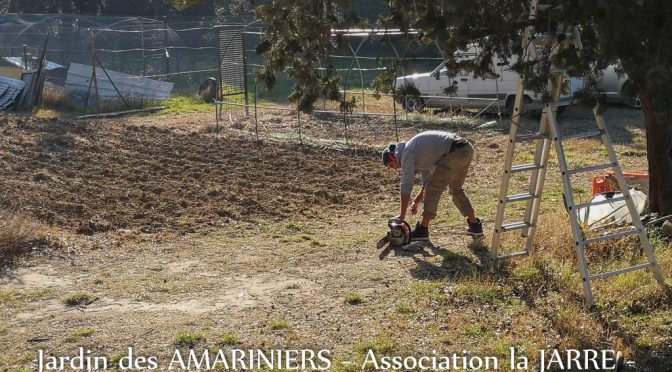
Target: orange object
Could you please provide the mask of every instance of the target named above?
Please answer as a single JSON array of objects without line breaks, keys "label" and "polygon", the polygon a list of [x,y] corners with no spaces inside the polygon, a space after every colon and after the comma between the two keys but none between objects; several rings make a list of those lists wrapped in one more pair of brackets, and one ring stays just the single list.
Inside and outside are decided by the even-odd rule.
[{"label": "orange object", "polygon": [[597,176],[593,178],[593,196],[600,194],[603,194],[615,191],[610,180],[611,177],[608,175],[606,176]]},{"label": "orange object", "polygon": [[[649,177],[648,173],[628,172],[623,172],[623,174],[627,183],[629,184],[633,183],[638,184],[644,184],[644,183],[648,184],[649,178]],[[614,177],[615,175],[613,171],[608,171],[607,174],[610,177]]]},{"label": "orange object", "polygon": [[[615,178],[615,174],[613,171],[609,171],[603,176],[597,176],[593,178],[593,196],[606,193],[618,191],[618,186]],[[648,173],[628,172],[623,172],[626,183],[631,186],[638,184],[648,187],[649,177]]]}]

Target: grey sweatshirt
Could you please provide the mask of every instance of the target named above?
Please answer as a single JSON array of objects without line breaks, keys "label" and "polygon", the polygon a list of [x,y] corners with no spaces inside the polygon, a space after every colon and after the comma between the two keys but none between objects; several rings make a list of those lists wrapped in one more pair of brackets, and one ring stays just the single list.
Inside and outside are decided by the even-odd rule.
[{"label": "grey sweatshirt", "polygon": [[395,153],[397,159],[400,159],[400,165],[402,169],[401,177],[400,192],[401,195],[411,195],[415,174],[420,172],[423,182],[423,186],[427,184],[440,158],[449,152],[456,135],[452,133],[443,131],[434,130],[420,133],[406,143],[399,143],[396,148]]}]

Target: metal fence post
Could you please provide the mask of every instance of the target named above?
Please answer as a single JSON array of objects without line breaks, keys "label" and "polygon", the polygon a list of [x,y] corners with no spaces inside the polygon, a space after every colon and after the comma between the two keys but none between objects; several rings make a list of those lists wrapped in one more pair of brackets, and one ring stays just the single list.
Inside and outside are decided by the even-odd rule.
[{"label": "metal fence post", "polygon": [[393,82],[392,90],[393,110],[393,119],[395,131],[395,134],[396,142],[400,142],[399,141],[398,120],[397,115],[396,94],[397,96],[396,89],[396,84],[397,68],[398,64],[396,62],[394,65],[394,74],[395,78]]},{"label": "metal fence post", "polygon": [[241,47],[243,63],[243,82],[245,109],[246,117],[249,117],[249,104],[248,91],[247,64],[247,60],[245,50],[245,33],[241,31],[241,42],[242,46]]},{"label": "metal fence post", "polygon": [[255,128],[256,142],[259,143],[259,134],[258,123],[257,102],[257,85],[256,80],[255,78],[254,87],[254,110]]},{"label": "metal fence post", "polygon": [[[99,107],[100,101],[100,97],[98,87],[96,72],[96,57],[95,44],[93,30],[89,28],[89,37],[91,49],[91,55],[92,77],[92,81],[94,88],[95,94],[96,108],[96,112],[99,112],[100,106]],[[87,104],[88,102],[88,95],[87,97]]]},{"label": "metal fence post", "polygon": [[167,30],[168,26],[164,15],[163,25],[163,29],[162,34],[163,38],[164,54],[165,74],[166,74],[168,78],[170,73],[169,60],[169,55],[167,47]]},{"label": "metal fence post", "polygon": [[300,110],[298,104],[297,105],[297,120],[299,135],[299,139],[301,147],[303,148],[303,144],[301,128],[300,115]]},{"label": "metal fence post", "polygon": [[144,34],[144,20],[140,17],[139,16],[140,24],[140,31],[142,60],[143,69],[142,70],[142,76],[144,77],[146,74],[146,60],[145,55]]},{"label": "metal fence post", "polygon": [[27,52],[27,45],[25,44],[23,44],[23,55],[24,69],[28,70]]}]

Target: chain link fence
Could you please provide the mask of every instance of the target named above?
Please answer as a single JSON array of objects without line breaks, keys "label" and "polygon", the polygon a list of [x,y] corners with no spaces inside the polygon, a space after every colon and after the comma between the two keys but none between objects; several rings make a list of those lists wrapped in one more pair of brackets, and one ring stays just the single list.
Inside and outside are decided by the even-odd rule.
[{"label": "chain link fence", "polygon": [[7,14],[0,17],[0,74],[17,78],[21,72],[11,71],[14,67],[26,70],[37,68],[43,51],[45,60],[52,63],[47,75],[47,89],[65,86],[68,68],[74,63],[90,66],[95,64],[106,72],[115,72],[173,83],[173,93],[196,93],[200,85],[206,78],[218,76],[219,67],[219,39],[216,25],[223,24],[235,25],[246,23],[243,18],[168,16],[157,19],[134,17],[95,17],[60,14],[50,15]]}]

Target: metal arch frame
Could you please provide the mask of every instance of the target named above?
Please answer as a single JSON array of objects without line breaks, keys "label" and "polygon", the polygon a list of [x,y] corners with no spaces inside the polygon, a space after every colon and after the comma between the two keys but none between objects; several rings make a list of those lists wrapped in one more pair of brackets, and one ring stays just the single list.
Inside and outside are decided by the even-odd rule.
[{"label": "metal arch frame", "polygon": [[399,141],[399,134],[397,117],[396,96],[396,83],[398,78],[397,71],[398,68],[401,68],[402,77],[404,80],[404,84],[406,81],[406,70],[404,65],[404,61],[406,61],[406,56],[409,51],[412,44],[417,40],[407,44],[403,54],[401,58],[394,44],[390,44],[391,48],[394,52],[398,62],[395,66],[395,78],[393,82],[393,106],[394,116],[395,134],[395,138],[398,143]]},{"label": "metal arch frame", "polygon": [[11,42],[10,47],[10,48],[14,48],[14,45],[17,40],[24,35],[25,32],[32,27],[50,20],[61,17],[59,16],[61,15],[54,15],[37,21],[30,24],[28,24],[22,19],[21,18],[21,22],[26,26],[18,32]]},{"label": "metal arch frame", "polygon": [[[348,87],[349,76],[353,66],[353,62],[356,62],[359,71],[361,84],[362,92],[363,94],[364,87],[364,81],[360,63],[359,62],[358,55],[359,51],[366,41],[368,41],[371,37],[370,35],[363,38],[360,42],[356,49],[356,50],[352,48],[352,44],[348,42],[348,46],[354,58],[351,59],[349,67],[345,77],[344,84],[343,83],[344,89],[343,102],[345,102],[347,93]],[[365,112],[365,109],[363,105],[363,112]],[[362,97],[364,103],[364,95],[362,94],[363,98]]]},{"label": "metal arch frame", "polygon": [[[363,37],[356,49],[353,49],[352,44],[348,42],[348,47],[352,53],[352,57],[346,73],[343,85],[343,95],[342,102],[346,102],[347,96],[349,79],[354,63],[356,63],[360,74],[360,81],[362,92],[362,107],[363,113],[365,113],[364,82],[362,70],[359,61],[359,52],[361,48],[367,41],[371,41],[374,36],[383,35],[389,35],[388,31],[381,32],[374,30],[367,30],[365,34],[359,33],[343,34],[347,37]],[[395,64],[395,79],[393,82],[393,118],[395,126],[395,135],[397,142],[399,139],[396,102],[394,98],[394,91],[396,91],[396,85],[397,69],[400,67],[402,71],[402,76],[406,76],[403,62],[412,44],[418,41],[413,41],[407,44],[402,57],[393,43],[389,43],[389,47],[393,52],[398,63]],[[348,145],[347,130],[347,112],[343,111],[343,117],[345,129],[346,143]],[[393,30],[391,34],[396,34]]]},{"label": "metal arch frame", "polygon": [[[356,60],[359,70],[361,83],[362,93],[364,89],[363,77],[360,66],[358,58],[358,54],[360,49],[365,42],[372,36],[367,34],[360,42],[356,50],[353,50],[351,43],[348,43],[348,46],[352,53],[353,57],[350,62],[345,78],[343,85],[344,89],[343,97],[342,99],[343,107],[345,107],[348,85],[349,76],[352,69],[353,64]],[[344,129],[346,147],[348,145],[347,116],[348,112],[342,109],[343,113]]]},{"label": "metal arch frame", "polygon": [[[146,61],[144,43],[144,35],[147,30],[144,29],[145,21],[150,21],[146,24],[158,23],[162,22],[151,18],[139,16],[140,17],[127,17],[118,21],[105,26],[100,22],[96,22],[97,28],[87,27],[92,33],[92,37],[94,41],[100,35],[105,35],[105,32],[115,31],[113,30],[121,25],[130,24],[133,22],[139,22],[135,25],[140,26],[140,30],[135,32],[140,32],[142,54],[143,66],[142,76],[145,76],[146,68]],[[127,63],[124,58],[120,58],[116,55],[114,56],[117,60],[121,60],[125,63]],[[106,28],[98,28],[103,25]],[[123,29],[118,31],[124,31]]]},{"label": "metal arch frame", "polygon": [[[361,83],[362,95],[364,98],[364,81],[361,66],[359,63],[358,55],[359,51],[365,42],[372,40],[372,36],[385,35],[389,35],[387,31],[381,33],[377,31],[372,31],[364,35],[357,33],[345,36],[355,37],[359,36],[363,36],[363,38],[358,45],[357,49],[353,50],[352,46],[349,42],[348,45],[353,55],[345,78],[344,85],[343,103],[346,99],[349,76],[354,62],[356,62],[359,70]],[[389,43],[389,47],[393,52],[396,58],[395,70],[395,78],[393,82],[393,118],[395,127],[395,137],[398,142],[399,140],[396,101],[394,96],[394,92],[396,91],[397,72],[400,67],[402,72],[402,77],[406,76],[403,63],[410,48],[413,43],[418,43],[414,40],[406,44],[406,47],[402,56],[400,56],[396,47],[393,43]],[[346,134],[346,145],[347,143],[347,113],[343,112]],[[364,99],[362,104],[363,110],[365,110]]]},{"label": "metal arch frame", "polygon": [[[258,117],[258,107],[257,103],[258,99],[257,94],[257,82],[255,76],[254,83],[254,98],[253,102],[254,108],[255,132],[255,140],[258,145],[260,142],[259,136]],[[249,23],[244,26],[241,32],[245,33],[247,29],[251,28],[255,24],[261,24],[261,20],[256,20]],[[260,55],[254,54],[261,60],[259,61],[263,60]],[[246,55],[245,50],[243,50],[243,54]],[[221,68],[221,62],[218,67]],[[246,87],[246,96],[248,93]],[[247,61],[246,57],[244,60]],[[246,73],[247,75],[247,68]],[[246,101],[247,103],[247,96]]]}]

